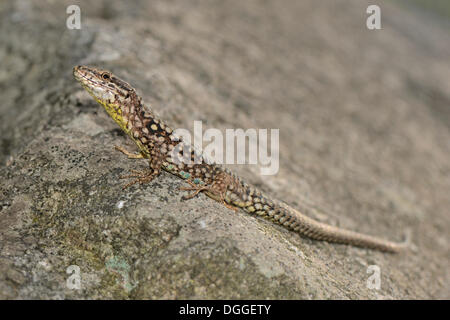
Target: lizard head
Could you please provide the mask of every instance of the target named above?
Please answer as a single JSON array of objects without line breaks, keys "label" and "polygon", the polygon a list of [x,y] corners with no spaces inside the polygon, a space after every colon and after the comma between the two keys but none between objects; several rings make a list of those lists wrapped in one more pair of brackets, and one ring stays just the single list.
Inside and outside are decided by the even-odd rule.
[{"label": "lizard head", "polygon": [[94,98],[97,102],[101,104],[112,118],[118,123],[120,127],[126,131],[126,120],[123,116],[124,112],[123,108],[126,108],[133,104],[140,102],[140,99],[133,88],[129,84],[113,75],[112,73],[108,71],[86,66],[77,66],[73,68],[73,74],[75,78]]}]

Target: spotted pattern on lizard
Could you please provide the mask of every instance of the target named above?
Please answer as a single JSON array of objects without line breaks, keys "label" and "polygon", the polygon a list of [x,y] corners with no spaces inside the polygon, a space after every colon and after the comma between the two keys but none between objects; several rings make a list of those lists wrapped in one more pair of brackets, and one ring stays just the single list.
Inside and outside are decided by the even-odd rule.
[{"label": "spotted pattern on lizard", "polygon": [[192,158],[199,156],[202,161],[198,163],[185,163],[181,161],[174,161],[172,154],[173,149],[182,141],[174,135],[173,130],[165,123],[156,117],[150,108],[143,105],[142,100],[137,94],[134,88],[108,71],[86,66],[76,66],[73,71],[74,76],[120,127],[135,143],[139,150],[138,154],[132,153],[116,145],[117,150],[134,159],[142,158],[149,160],[149,168],[145,171],[132,170],[130,175],[120,177],[133,179],[125,187],[138,183],[142,184],[150,182],[164,170],[173,174],[188,182],[190,186],[180,189],[191,191],[184,199],[192,198],[201,192],[234,210],[240,208],[249,213],[263,217],[312,239],[345,244],[391,252],[398,252],[406,247],[406,243],[397,243],[318,222],[280,201],[273,200],[254,187],[250,186],[229,170],[206,159],[193,148],[187,145]]}]

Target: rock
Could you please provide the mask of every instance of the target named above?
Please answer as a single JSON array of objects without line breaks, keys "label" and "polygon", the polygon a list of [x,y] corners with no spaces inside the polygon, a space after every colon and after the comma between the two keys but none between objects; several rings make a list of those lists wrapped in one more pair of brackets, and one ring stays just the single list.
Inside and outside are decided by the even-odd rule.
[{"label": "rock", "polygon": [[[449,298],[449,246],[450,166],[449,155],[450,101],[449,74],[450,39],[444,22],[410,8],[382,2],[382,30],[368,31],[364,24],[368,1],[291,1],[275,2],[245,1],[167,1],[97,2],[81,1],[81,31],[65,28],[66,8],[61,2],[8,1],[0,2],[1,29],[0,112],[1,147],[0,192],[0,299],[323,299],[364,299]],[[310,240],[243,212],[234,212],[203,195],[188,201],[181,201],[183,181],[165,172],[151,183],[122,190],[119,175],[146,165],[144,161],[130,160],[112,149],[114,145],[134,146],[71,76],[72,66],[81,64],[94,65],[113,71],[136,87],[146,103],[172,126],[191,129],[195,120],[202,120],[205,128],[280,128],[280,171],[276,176],[260,177],[256,166],[231,167],[251,183],[319,220],[393,240],[400,240],[407,230],[412,236],[412,250],[396,255]],[[380,271],[380,289],[371,287],[375,270]]]}]

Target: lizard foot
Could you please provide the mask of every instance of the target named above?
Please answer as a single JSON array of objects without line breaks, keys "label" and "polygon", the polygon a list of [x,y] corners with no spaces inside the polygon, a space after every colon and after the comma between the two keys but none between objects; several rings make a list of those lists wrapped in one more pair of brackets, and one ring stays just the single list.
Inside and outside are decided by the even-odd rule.
[{"label": "lizard foot", "polygon": [[133,173],[128,175],[123,176],[119,176],[120,179],[126,179],[135,178],[131,182],[123,186],[122,189],[125,189],[137,183],[141,184],[148,183],[153,180],[153,178],[157,176],[158,174],[159,173],[152,170],[141,171],[135,170],[129,170]]}]

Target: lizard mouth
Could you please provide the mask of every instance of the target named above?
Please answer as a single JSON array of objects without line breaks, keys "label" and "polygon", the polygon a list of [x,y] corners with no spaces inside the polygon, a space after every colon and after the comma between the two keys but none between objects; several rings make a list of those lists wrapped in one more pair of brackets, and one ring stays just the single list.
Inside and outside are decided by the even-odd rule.
[{"label": "lizard mouth", "polygon": [[82,66],[75,66],[73,69],[73,75],[77,81],[82,82],[86,82],[90,80],[91,79],[87,77],[87,72],[85,71],[84,73],[82,70]]},{"label": "lizard mouth", "polygon": [[83,70],[83,66],[77,66],[73,68],[73,74],[76,80],[83,84],[93,86],[100,86],[104,88],[107,88],[102,82],[98,81],[96,81],[96,77],[91,71],[87,70]]},{"label": "lizard mouth", "polygon": [[110,87],[105,84],[91,71],[82,66],[75,66],[73,69],[73,74],[75,79],[92,95],[96,98],[102,101],[107,101],[114,96],[113,92],[112,92]]}]

